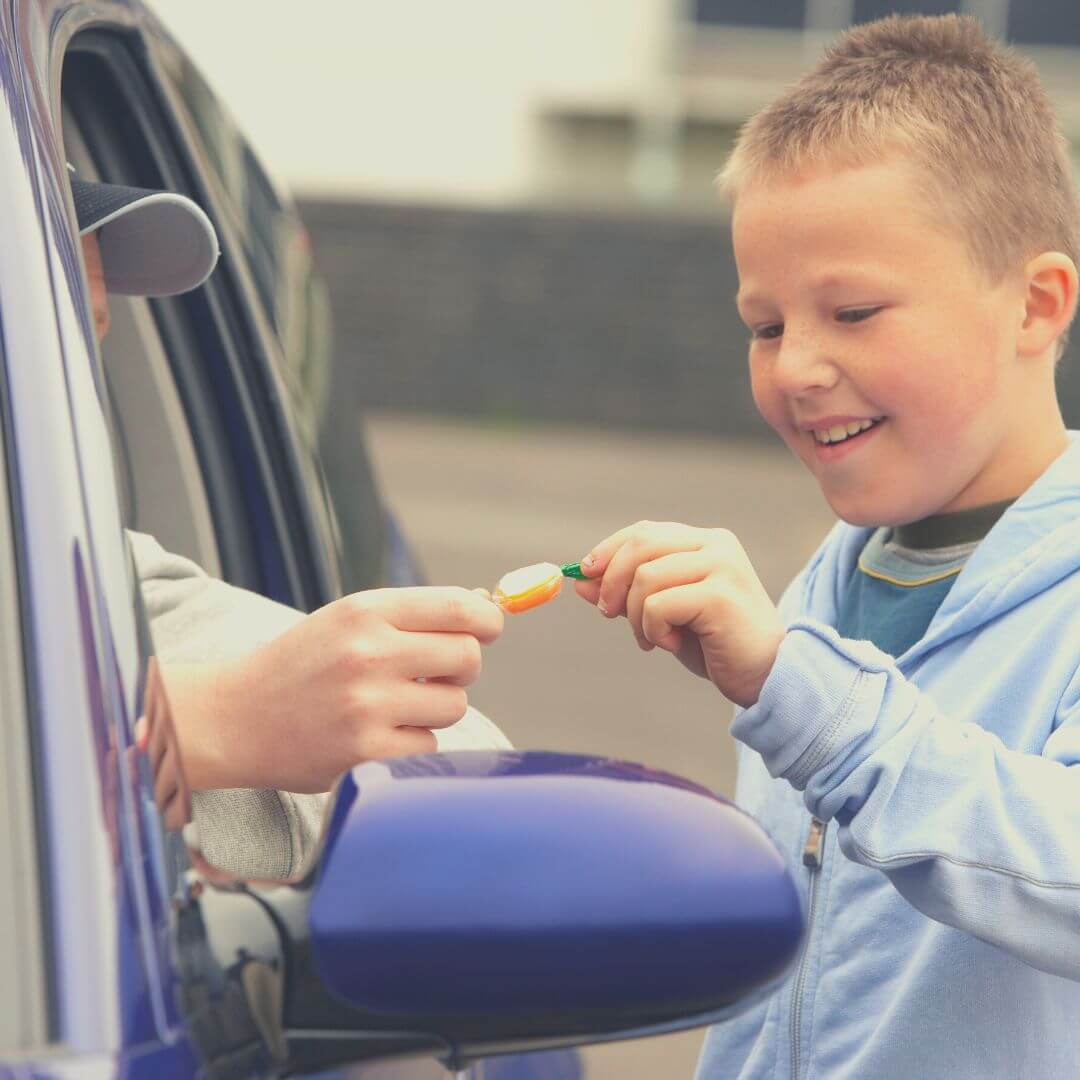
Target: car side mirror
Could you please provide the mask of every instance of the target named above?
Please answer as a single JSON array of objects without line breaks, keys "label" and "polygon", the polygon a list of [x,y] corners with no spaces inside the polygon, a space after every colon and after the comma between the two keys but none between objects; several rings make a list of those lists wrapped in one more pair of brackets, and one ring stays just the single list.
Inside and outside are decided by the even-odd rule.
[{"label": "car side mirror", "polygon": [[[306,1071],[359,1060],[407,1054],[435,1054],[451,1067],[494,1054],[589,1042],[652,1027],[694,1027],[759,992],[784,971],[799,946],[803,925],[799,897],[779,853],[755,821],[727,801],[682,778],[612,759],[554,753],[462,751],[367,763],[344,775],[336,790],[315,868],[297,883],[247,882],[212,867],[190,849],[191,869],[173,903],[179,997],[208,1077],[229,1075],[240,1064],[251,1071]],[[190,802],[161,677],[151,664],[140,741],[150,764],[156,800],[166,826],[177,829],[190,820]]]},{"label": "car side mirror", "polygon": [[[683,1020],[688,1025],[743,999],[784,971],[797,950],[803,929],[799,898],[780,855],[757,823],[729,802],[684,779],[626,763],[576,754],[467,751],[364,764],[342,779],[318,869],[307,891],[307,938],[294,970],[307,972],[307,986],[292,997],[310,1002],[322,995],[348,1006],[357,1028],[405,1032],[445,1047],[447,1060],[455,1064],[491,1053],[586,1041],[602,1034]],[[292,1021],[286,1008],[286,1027],[310,1026],[310,1011]],[[323,1051],[330,1032],[319,1033]]]}]

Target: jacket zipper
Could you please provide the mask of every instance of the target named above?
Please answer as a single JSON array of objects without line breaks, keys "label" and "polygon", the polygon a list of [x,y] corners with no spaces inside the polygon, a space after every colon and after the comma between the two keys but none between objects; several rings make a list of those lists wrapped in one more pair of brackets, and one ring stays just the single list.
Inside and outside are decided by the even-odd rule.
[{"label": "jacket zipper", "polygon": [[824,855],[824,844],[826,823],[812,817],[808,835],[802,851],[802,864],[809,868],[810,874],[808,911],[805,942],[796,975],[793,988],[791,1031],[792,1059],[792,1080],[799,1080],[800,1073],[802,996],[805,985],[817,900],[818,887]]}]

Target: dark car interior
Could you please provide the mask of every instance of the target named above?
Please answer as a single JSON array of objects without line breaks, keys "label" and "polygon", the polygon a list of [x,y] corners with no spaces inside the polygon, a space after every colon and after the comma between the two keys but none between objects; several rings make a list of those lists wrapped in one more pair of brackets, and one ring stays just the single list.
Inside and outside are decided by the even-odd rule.
[{"label": "dark car interior", "polygon": [[[108,410],[124,521],[130,529],[154,535],[168,550],[187,556],[216,577],[222,574],[221,558],[210,503],[194,441],[156,320],[147,297],[110,296],[111,331],[100,347],[108,396]],[[64,110],[64,139],[68,160],[82,179],[101,180],[100,173],[69,107]]]},{"label": "dark car interior", "polygon": [[330,530],[311,528],[312,500],[305,495],[302,455],[286,453],[289,418],[282,414],[281,387],[267,386],[265,355],[279,346],[269,319],[264,321],[246,251],[234,248],[226,210],[208,196],[184,150],[190,133],[179,132],[129,37],[96,29],[76,37],[66,53],[62,90],[62,118],[66,158],[82,178],[180,192],[192,197],[210,214],[222,243],[222,259],[208,282],[188,295],[159,299],[110,296],[111,330],[101,349],[119,485],[127,527],[154,535],[167,549],[192,558],[211,574],[307,611],[339,593],[334,552],[310,550],[310,537]]}]

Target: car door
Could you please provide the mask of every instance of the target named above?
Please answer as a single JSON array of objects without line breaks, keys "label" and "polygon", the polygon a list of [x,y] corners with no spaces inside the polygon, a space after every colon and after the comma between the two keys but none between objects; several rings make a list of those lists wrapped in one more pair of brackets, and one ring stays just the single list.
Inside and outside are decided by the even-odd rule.
[{"label": "car door", "polygon": [[[41,76],[50,53],[40,11],[31,5],[0,16],[0,70],[10,73],[3,102],[9,124],[0,126],[0,173],[13,215],[0,267],[0,622],[3,626],[3,715],[0,726],[5,783],[0,822],[0,852],[12,860],[0,898],[8,963],[0,987],[6,1020],[0,1028],[0,1065],[82,1075],[195,1075],[200,1069],[189,1033],[192,951],[177,938],[177,912],[197,910],[187,899],[186,851],[177,833],[164,830],[146,755],[135,749],[135,720],[143,709],[151,645],[121,520],[121,501],[107,419],[109,394],[99,362],[70,204],[58,125],[53,126]],[[431,1062],[413,1075],[442,1074]],[[189,970],[183,976],[175,961],[185,955]]]},{"label": "car door", "polygon": [[[301,608],[311,608],[338,594],[343,584],[333,516],[325,497],[316,455],[319,345],[316,318],[301,312],[317,309],[317,287],[296,246],[282,240],[284,271],[245,232],[275,218],[279,235],[299,237],[295,215],[272,189],[242,139],[237,144],[250,186],[260,191],[259,209],[241,220],[188,122],[176,111],[147,57],[151,38],[165,57],[171,45],[148,31],[145,13],[130,5],[47,4],[16,4],[22,40],[36,44],[20,61],[36,148],[42,224],[52,250],[52,311],[64,360],[83,509],[93,524],[92,571],[83,569],[85,642],[93,642],[94,685],[107,696],[97,728],[99,782],[111,796],[112,874],[124,880],[125,956],[140,959],[130,970],[142,974],[127,991],[144,1006],[130,1011],[150,1021],[141,1043],[192,1060],[172,994],[168,911],[178,860],[152,811],[151,784],[116,764],[127,755],[151,643],[139,630],[139,602],[126,561],[121,525],[148,530],[226,579]],[[114,330],[102,364],[86,314],[84,283],[65,190],[66,163],[73,158],[83,174],[120,182],[188,191],[209,209],[222,238],[223,265],[211,283],[191,296],[168,300],[130,300],[114,306]],[[350,479],[362,493],[345,569],[353,587],[416,578],[403,546],[386,548],[385,521],[364,455],[353,460]],[[575,1077],[579,1071],[572,1051],[475,1065],[473,1075]],[[380,1066],[378,1076],[427,1077],[445,1072],[431,1060]],[[105,1046],[126,1046],[123,1027]],[[88,998],[107,1003],[111,995],[99,991]],[[100,1043],[102,1026],[86,1022]]]},{"label": "car door", "polygon": [[[140,706],[150,642],[140,631],[139,598],[124,545],[123,524],[172,529],[227,578],[299,607],[313,607],[339,590],[332,553],[317,546],[327,534],[302,496],[302,475],[277,373],[257,364],[266,354],[245,338],[260,317],[244,305],[243,268],[213,287],[183,300],[146,302],[125,311],[130,345],[144,349],[157,378],[128,383],[134,364],[109,372],[97,354],[65,182],[68,151],[78,151],[97,175],[152,186],[169,185],[181,151],[156,136],[148,138],[149,157],[124,137],[148,119],[150,97],[126,63],[135,64],[132,8],[120,7],[114,27],[101,20],[102,8],[82,9],[94,30],[79,36],[80,8],[72,5],[59,20],[34,3],[16,5],[10,38],[39,46],[20,57],[13,46],[9,66],[23,77],[24,140],[21,165],[38,232],[11,236],[15,253],[43,249],[41,274],[12,270],[10,288],[35,291],[4,304],[5,313],[38,312],[32,345],[18,340],[22,320],[9,313],[15,388],[11,408],[18,454],[36,482],[21,491],[34,513],[19,512],[29,534],[26,580],[44,582],[48,595],[29,623],[53,622],[50,648],[36,639],[31,653],[44,669],[81,657],[84,680],[49,678],[50,693],[63,686],[73,700],[42,712],[39,797],[48,792],[48,827],[32,834],[49,855],[43,890],[31,890],[32,877],[4,903],[32,913],[44,895],[52,901],[47,929],[37,945],[28,924],[19,967],[32,987],[34,965],[57,999],[13,1017],[9,1044],[47,1054],[57,1042],[84,1063],[137,1059],[182,1076],[196,1065],[176,1003],[169,902],[177,892],[180,861],[153,810],[152,784],[134,763],[133,725]],[[154,505],[130,443],[149,449],[147,427],[170,446],[167,466],[185,509],[170,515],[169,499]],[[445,1074],[433,1060],[383,1068],[379,1074],[418,1078]],[[75,553],[66,575],[55,573],[66,549]],[[139,426],[133,408],[146,407],[154,422]],[[73,34],[70,42],[49,37],[58,25]],[[70,498],[53,474],[66,470]],[[63,78],[48,66],[63,55]],[[69,451],[63,464],[53,460],[61,447]]]},{"label": "car door", "polygon": [[19,985],[7,984],[4,1000],[14,1017],[0,1044],[0,1060],[48,1061],[50,1070],[75,1062],[90,1074],[136,1058],[164,1069],[195,1065],[173,998],[165,893],[171,882],[166,849],[145,826],[159,827],[132,742],[147,657],[137,618],[137,597],[125,550],[76,240],[67,225],[62,182],[38,81],[30,72],[42,40],[27,13],[8,6],[0,17],[0,69],[5,73],[0,132],[0,175],[10,211],[0,277],[0,414],[4,466],[0,473],[0,575],[4,600],[4,767],[9,776],[0,823],[5,849],[27,876],[6,890]]}]

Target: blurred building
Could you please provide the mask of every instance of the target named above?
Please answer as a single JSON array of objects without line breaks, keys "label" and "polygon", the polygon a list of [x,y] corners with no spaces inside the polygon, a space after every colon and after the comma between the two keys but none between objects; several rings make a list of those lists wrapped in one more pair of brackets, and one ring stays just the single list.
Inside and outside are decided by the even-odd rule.
[{"label": "blurred building", "polygon": [[711,181],[739,123],[815,60],[823,43],[845,26],[895,12],[970,12],[991,31],[1032,52],[1072,139],[1080,143],[1080,4],[1073,0],[553,0],[527,5],[495,0],[462,0],[458,3],[308,0],[302,9],[250,0],[151,0],[188,48],[273,168],[300,195],[492,205],[575,204],[602,208],[640,203],[696,209],[711,204]]},{"label": "blurred building", "polygon": [[[375,0],[307,0],[303,9],[251,0],[151,0],[236,116],[269,167],[301,198],[319,265],[328,279],[338,332],[331,408],[347,411],[361,405],[757,435],[764,431],[751,406],[745,379],[745,335],[730,299],[736,286],[724,214],[712,181],[742,121],[816,61],[824,44],[843,27],[894,11],[918,13],[968,12],[1034,57],[1074,147],[1080,147],[1080,2],[1076,0],[547,0],[541,5],[465,0],[453,4]],[[1080,426],[1080,370],[1067,358],[1061,379],[1067,419]]]}]

